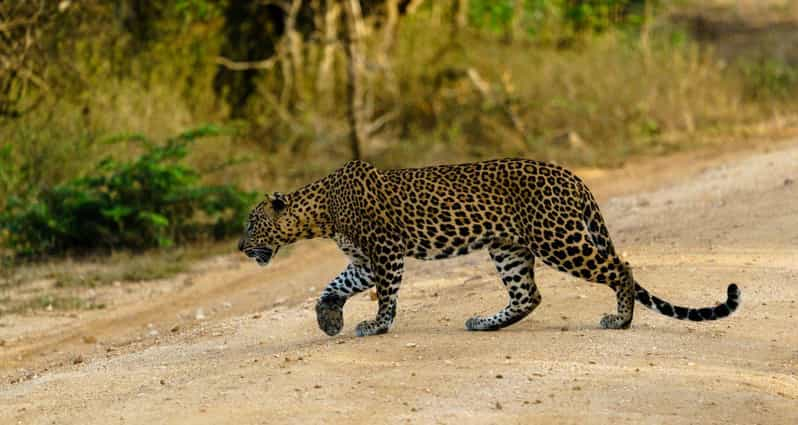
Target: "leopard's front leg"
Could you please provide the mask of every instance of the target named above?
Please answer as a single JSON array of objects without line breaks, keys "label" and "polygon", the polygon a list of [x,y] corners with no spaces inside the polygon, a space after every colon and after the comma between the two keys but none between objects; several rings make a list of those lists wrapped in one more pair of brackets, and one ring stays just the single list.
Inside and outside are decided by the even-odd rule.
[{"label": "leopard's front leg", "polygon": [[356,294],[374,286],[374,281],[372,273],[365,264],[356,264],[352,263],[331,282],[323,291],[316,305],[317,322],[320,328],[328,335],[333,336],[339,333],[343,327],[344,323],[343,318],[343,308],[348,298]]},{"label": "leopard's front leg", "polygon": [[404,261],[403,256],[399,251],[389,254],[380,254],[377,261],[371,261],[374,266],[374,274],[378,298],[378,312],[375,320],[364,321],[358,324],[356,328],[356,336],[366,336],[385,333],[390,329],[395,317],[398,292],[401,283]]}]

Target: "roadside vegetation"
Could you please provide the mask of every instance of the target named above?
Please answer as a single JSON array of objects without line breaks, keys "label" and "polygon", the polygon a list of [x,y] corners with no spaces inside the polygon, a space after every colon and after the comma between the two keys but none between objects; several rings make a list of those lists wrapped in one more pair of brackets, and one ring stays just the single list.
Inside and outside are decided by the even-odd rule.
[{"label": "roadside vegetation", "polygon": [[[83,2],[34,0],[2,2],[0,10],[0,291],[43,275],[62,287],[86,287],[161,277],[186,270],[186,264],[206,250],[236,236],[248,209],[266,191],[289,190],[358,157],[384,167],[415,166],[507,156],[524,156],[582,166],[619,166],[631,158],[724,143],[739,136],[778,134],[794,124],[798,105],[798,26],[798,6],[792,2],[611,0],[365,0],[215,1],[211,0]],[[84,303],[33,301],[22,309],[73,307]],[[73,261],[99,264],[89,275],[72,274]],[[0,307],[13,302],[0,293]],[[47,268],[53,261],[64,266],[56,271]]]}]

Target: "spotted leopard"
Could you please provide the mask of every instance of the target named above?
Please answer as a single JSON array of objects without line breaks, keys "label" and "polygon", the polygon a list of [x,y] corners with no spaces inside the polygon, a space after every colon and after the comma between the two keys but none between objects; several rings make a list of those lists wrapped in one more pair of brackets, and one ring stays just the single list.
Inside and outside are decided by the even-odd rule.
[{"label": "spotted leopard", "polygon": [[493,316],[468,318],[464,326],[471,331],[497,330],[517,322],[531,313],[541,303],[541,295],[534,281],[535,258],[556,269],[589,281],[609,286],[617,296],[617,313],[605,315],[600,321],[601,328],[626,329],[632,323],[635,299],[647,307],[669,317],[694,321],[716,320],[730,315],[740,304],[740,291],[735,283],[728,286],[726,301],[714,307],[692,308],[677,306],[652,295],[634,279],[630,265],[617,255],[596,201],[582,180],[569,171],[557,165],[524,159],[504,159],[475,163],[409,169],[381,170],[363,161],[352,161],[324,178],[287,194],[275,193],[255,207],[250,215],[245,234],[239,243],[239,249],[265,266],[281,247],[301,239],[331,238],[350,259],[350,264],[323,291],[316,305],[318,326],[330,336],[339,333],[343,326],[343,307],[350,296],[376,286],[378,311],[375,319],[358,323],[355,334],[362,336],[385,333],[393,326],[405,257],[427,260],[448,258],[487,248],[509,296],[508,304]]}]

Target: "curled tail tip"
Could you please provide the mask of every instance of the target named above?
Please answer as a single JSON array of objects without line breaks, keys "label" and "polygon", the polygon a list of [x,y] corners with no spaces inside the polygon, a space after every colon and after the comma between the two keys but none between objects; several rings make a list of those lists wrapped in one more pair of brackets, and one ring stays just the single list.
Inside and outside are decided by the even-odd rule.
[{"label": "curled tail tip", "polygon": [[736,310],[740,303],[741,297],[741,292],[738,286],[734,282],[728,286],[727,293],[727,300],[725,305],[730,311],[730,313]]},{"label": "curled tail tip", "polygon": [[713,307],[693,308],[673,305],[650,294],[636,282],[636,297],[643,305],[664,315],[682,320],[699,321],[715,320],[727,317],[731,314],[739,307],[741,299],[741,292],[737,284],[731,283],[727,289],[727,300]]},{"label": "curled tail tip", "polygon": [[731,283],[728,287],[727,289],[727,293],[728,299],[739,299],[741,295],[741,292],[737,284],[733,283]]}]

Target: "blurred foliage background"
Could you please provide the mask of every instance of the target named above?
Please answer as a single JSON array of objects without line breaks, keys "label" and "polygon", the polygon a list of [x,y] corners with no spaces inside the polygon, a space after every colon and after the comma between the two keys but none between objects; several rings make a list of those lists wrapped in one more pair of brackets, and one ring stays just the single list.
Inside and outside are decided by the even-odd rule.
[{"label": "blurred foliage background", "polygon": [[[524,156],[576,165],[618,166],[634,155],[660,154],[746,135],[751,128],[781,128],[792,124],[798,105],[798,5],[795,1],[519,0],[82,0],[9,0],[0,2],[0,239],[8,254],[36,255],[162,246],[202,239],[227,238],[239,231],[234,224],[255,200],[249,191],[288,190],[330,171],[357,156],[383,167],[411,166],[509,156]],[[166,158],[152,156],[174,147],[181,140],[178,155]]]}]

